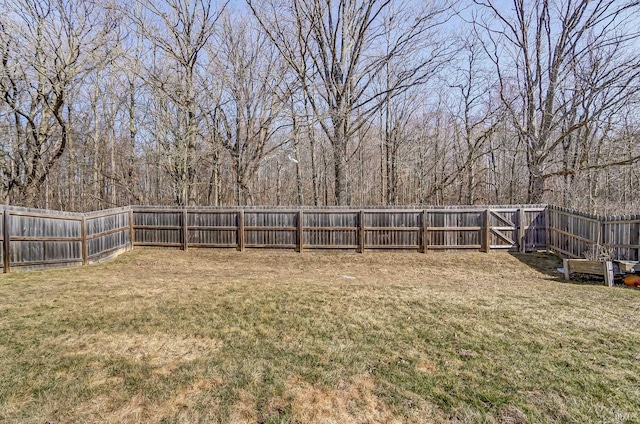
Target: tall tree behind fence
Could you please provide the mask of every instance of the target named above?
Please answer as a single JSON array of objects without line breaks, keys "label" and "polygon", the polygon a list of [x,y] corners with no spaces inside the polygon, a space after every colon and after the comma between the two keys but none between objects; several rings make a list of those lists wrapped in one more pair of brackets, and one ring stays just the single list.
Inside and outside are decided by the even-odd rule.
[{"label": "tall tree behind fence", "polygon": [[523,252],[544,249],[569,257],[583,257],[587,251],[604,246],[610,250],[614,259],[638,260],[640,256],[640,216],[616,217],[601,217],[545,205],[522,205],[516,206],[414,208],[392,209],[305,208],[299,209],[246,207],[241,209],[192,207],[184,208],[133,206],[82,214],[29,209],[6,206],[2,208],[0,253],[4,272],[23,269],[38,269],[85,264],[106,260],[135,246],[172,247],[186,249],[190,247],[226,247],[239,249],[265,247],[302,250],[319,249],[352,249],[360,251],[371,249],[411,249],[419,251],[472,249],[486,251],[500,249]]}]

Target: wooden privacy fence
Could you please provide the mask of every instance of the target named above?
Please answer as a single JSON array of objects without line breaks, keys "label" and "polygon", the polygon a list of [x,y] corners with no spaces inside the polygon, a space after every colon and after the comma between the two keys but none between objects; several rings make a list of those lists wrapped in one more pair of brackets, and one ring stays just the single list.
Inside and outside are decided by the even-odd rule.
[{"label": "wooden privacy fence", "polygon": [[626,216],[612,216],[606,217],[588,214],[549,205],[546,210],[548,226],[547,244],[548,250],[570,258],[584,258],[586,252],[596,249],[608,250],[613,260],[640,260],[640,215]]},{"label": "wooden privacy fence", "polygon": [[306,249],[354,249],[361,251],[368,249],[412,249],[424,252],[437,249],[479,249],[486,251],[493,249],[517,249],[521,251],[546,247],[544,214],[545,206],[529,206],[460,207],[416,209],[357,209],[333,208],[275,209],[245,208],[241,209],[193,208],[132,207],[135,232],[133,238],[135,246],[179,247],[185,249],[189,247],[234,247],[240,250],[259,247],[296,249],[301,252]]},{"label": "wooden privacy fence", "polygon": [[640,216],[614,217],[601,217],[544,205],[405,208],[400,209],[300,208],[269,208],[249,207],[241,208],[132,206],[82,214],[39,210],[6,206],[1,207],[0,234],[3,272],[9,272],[13,269],[36,269],[85,264],[106,260],[135,246],[175,247],[185,249],[192,247],[227,247],[240,249],[262,247],[295,249],[301,252],[308,249],[354,249],[361,252],[368,249],[412,249],[417,251],[475,249],[487,252],[494,249],[525,251],[546,249],[570,258],[579,258],[595,246],[606,246],[613,254],[612,259],[638,260],[640,256]]},{"label": "wooden privacy fence", "polygon": [[131,209],[127,207],[83,214],[40,210],[5,206],[2,210],[3,219],[1,225],[2,242],[3,272],[7,273],[14,269],[37,269],[93,263],[111,258],[120,252],[131,248]]}]

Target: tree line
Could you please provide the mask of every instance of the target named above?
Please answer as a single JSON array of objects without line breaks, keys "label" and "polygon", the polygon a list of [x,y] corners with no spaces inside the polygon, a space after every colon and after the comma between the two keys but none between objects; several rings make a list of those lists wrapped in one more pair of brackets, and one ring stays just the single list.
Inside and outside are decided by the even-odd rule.
[{"label": "tree line", "polygon": [[623,0],[475,0],[467,2],[399,0],[247,0],[243,3],[206,0],[134,0],[100,3],[88,0],[5,0],[0,6],[0,190],[4,203],[67,210],[91,210],[130,204],[193,205],[361,205],[550,203],[608,213],[638,209],[640,117],[639,2]]}]

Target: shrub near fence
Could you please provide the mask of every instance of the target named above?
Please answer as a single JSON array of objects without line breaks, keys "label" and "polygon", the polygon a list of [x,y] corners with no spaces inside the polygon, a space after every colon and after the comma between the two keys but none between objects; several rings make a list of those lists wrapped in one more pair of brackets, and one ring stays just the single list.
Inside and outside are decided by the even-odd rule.
[{"label": "shrub near fence", "polygon": [[149,246],[183,248],[196,247],[236,248],[240,250],[263,247],[295,249],[299,251],[310,249],[354,249],[362,252],[368,249],[412,249],[417,251],[475,249],[486,251],[497,249],[525,251],[546,249],[570,258],[582,257],[584,252],[597,245],[608,245],[617,259],[639,260],[640,254],[640,216],[626,217],[601,217],[544,205],[457,207],[416,207],[367,209],[336,207],[270,208],[250,207],[238,208],[133,206],[81,214],[3,206],[0,223],[1,249],[4,272],[19,269],[37,269],[93,263],[108,259],[135,246]]}]

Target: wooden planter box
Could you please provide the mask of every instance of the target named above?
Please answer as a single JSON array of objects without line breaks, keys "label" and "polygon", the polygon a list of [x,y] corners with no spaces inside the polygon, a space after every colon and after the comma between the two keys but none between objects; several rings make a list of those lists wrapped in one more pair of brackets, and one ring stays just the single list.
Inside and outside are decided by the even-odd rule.
[{"label": "wooden planter box", "polygon": [[570,280],[570,273],[578,273],[603,276],[605,281],[605,285],[609,286],[613,286],[614,282],[613,261],[592,261],[584,259],[564,259],[563,262],[565,280]]}]

